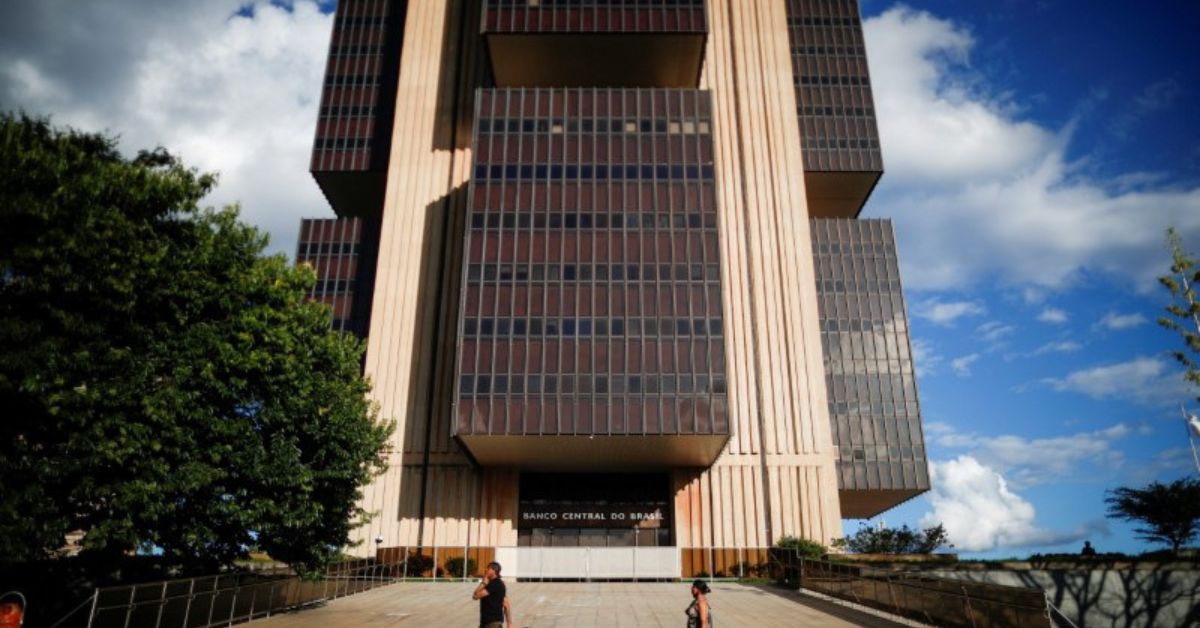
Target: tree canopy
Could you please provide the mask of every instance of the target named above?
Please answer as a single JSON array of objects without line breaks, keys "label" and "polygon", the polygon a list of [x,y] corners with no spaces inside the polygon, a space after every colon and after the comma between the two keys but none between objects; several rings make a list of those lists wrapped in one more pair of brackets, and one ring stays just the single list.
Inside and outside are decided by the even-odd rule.
[{"label": "tree canopy", "polygon": [[854,553],[877,554],[931,554],[948,542],[947,534],[942,524],[922,530],[914,530],[905,525],[898,528],[881,527],[877,528],[864,525],[852,536],[833,540],[833,546]]},{"label": "tree canopy", "polygon": [[1182,478],[1166,485],[1156,481],[1141,489],[1126,487],[1121,487],[1111,491],[1106,499],[1109,517],[1139,523],[1134,532],[1142,539],[1154,543],[1161,543],[1171,546],[1173,554],[1178,555],[1181,548],[1200,534],[1200,479]]},{"label": "tree canopy", "polygon": [[198,570],[229,563],[254,547],[303,569],[319,567],[348,543],[349,531],[367,515],[358,505],[362,485],[383,468],[381,453],[392,426],[377,421],[361,371],[362,343],[349,335],[331,331],[329,309],[304,299],[315,278],[311,269],[291,267],[283,256],[264,256],[267,236],[238,221],[237,208],[203,209],[199,203],[215,184],[215,177],[188,168],[161,149],[124,158],[110,137],[53,128],[48,121],[0,113],[0,409],[0,561],[30,560],[55,553],[69,531],[82,530],[85,551],[115,556],[151,549],[177,565]]}]

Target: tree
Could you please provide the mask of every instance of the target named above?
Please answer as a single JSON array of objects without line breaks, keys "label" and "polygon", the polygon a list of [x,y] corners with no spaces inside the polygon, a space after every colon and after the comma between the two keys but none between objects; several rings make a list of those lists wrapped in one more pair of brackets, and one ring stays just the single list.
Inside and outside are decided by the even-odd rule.
[{"label": "tree", "polygon": [[1200,387],[1200,340],[1200,300],[1197,296],[1197,287],[1200,283],[1200,263],[1193,257],[1184,251],[1181,241],[1174,228],[1168,230],[1168,242],[1172,255],[1171,274],[1160,277],[1159,281],[1170,291],[1173,301],[1165,308],[1170,316],[1159,317],[1158,324],[1177,333],[1183,338],[1186,350],[1180,350],[1171,352],[1186,370],[1185,375],[1186,380]]},{"label": "tree", "polygon": [[911,529],[906,525],[896,528],[861,526],[853,536],[834,540],[833,546],[854,553],[877,554],[930,554],[946,544],[948,539],[943,526],[941,524],[919,531]]},{"label": "tree", "polygon": [[227,565],[256,547],[301,569],[313,569],[334,558],[354,527],[368,515],[357,505],[362,485],[383,468],[381,453],[392,426],[377,421],[360,370],[361,342],[331,330],[329,308],[304,299],[315,278],[311,270],[291,267],[283,256],[265,257],[266,236],[238,221],[236,206],[217,211],[199,208],[199,201],[215,186],[215,176],[192,171],[161,149],[125,159],[107,136],[54,129],[47,121],[0,113],[0,403],[6,418],[0,422],[0,562],[28,560],[54,554],[69,531],[84,530],[84,551],[113,560],[139,549],[161,551],[167,562],[194,571]]},{"label": "tree", "polygon": [[1121,487],[1111,491],[1105,501],[1108,505],[1107,517],[1134,522],[1142,524],[1134,530],[1140,538],[1149,542],[1170,545],[1174,554],[1178,555],[1181,548],[1200,534],[1200,480],[1183,478],[1166,485],[1155,481],[1143,489]]}]

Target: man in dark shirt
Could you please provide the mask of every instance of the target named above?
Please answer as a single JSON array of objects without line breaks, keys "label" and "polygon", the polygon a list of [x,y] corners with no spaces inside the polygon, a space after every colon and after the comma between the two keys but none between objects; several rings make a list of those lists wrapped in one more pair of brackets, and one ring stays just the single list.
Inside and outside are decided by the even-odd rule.
[{"label": "man in dark shirt", "polygon": [[488,564],[483,578],[475,590],[472,597],[480,602],[480,628],[506,628],[513,628],[513,623],[510,602],[506,594],[506,586],[500,578],[501,565],[495,561]]}]

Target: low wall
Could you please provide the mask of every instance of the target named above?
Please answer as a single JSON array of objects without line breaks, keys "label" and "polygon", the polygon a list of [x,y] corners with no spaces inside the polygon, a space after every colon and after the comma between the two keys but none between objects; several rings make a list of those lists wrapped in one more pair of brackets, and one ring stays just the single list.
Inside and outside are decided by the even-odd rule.
[{"label": "low wall", "polygon": [[1081,628],[1179,628],[1200,626],[1200,571],[1195,564],[1149,563],[1130,562],[1110,563],[1081,563],[1053,564],[1010,563],[999,566],[965,564],[951,568],[930,566],[920,569],[921,573],[943,577],[993,584],[1039,588],[1045,591],[1052,603],[1069,619]]}]

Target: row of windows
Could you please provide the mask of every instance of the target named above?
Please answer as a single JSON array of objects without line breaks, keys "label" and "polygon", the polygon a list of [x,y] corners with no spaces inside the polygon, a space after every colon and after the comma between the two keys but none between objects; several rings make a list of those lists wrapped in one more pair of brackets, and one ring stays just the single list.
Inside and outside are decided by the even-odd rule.
[{"label": "row of windows", "polygon": [[854,55],[861,56],[865,56],[865,49],[861,46],[794,46],[791,50],[792,55],[803,55],[850,56]]},{"label": "row of windows", "polygon": [[723,331],[721,319],[620,318],[473,318],[464,318],[463,329],[464,337],[595,337],[672,337],[699,336],[720,337]]},{"label": "row of windows", "polygon": [[719,281],[720,275],[719,264],[649,264],[643,265],[621,264],[468,264],[467,282],[483,282],[566,281],[621,281],[632,282],[671,281],[710,282]]},{"label": "row of windows", "polygon": [[337,138],[319,138],[314,141],[314,148],[317,150],[341,150],[370,149],[372,145],[372,139],[364,137],[360,138],[348,137],[341,137]]},{"label": "row of windows", "polygon": [[816,267],[818,279],[822,279],[854,281],[871,281],[879,279],[895,280],[900,278],[898,266],[894,258],[871,258],[839,257],[831,259],[818,257]]},{"label": "row of windows", "polygon": [[[865,399],[855,401],[841,401],[829,403],[829,411],[831,418],[836,422],[867,419],[898,421],[919,420],[919,415],[916,403],[909,403],[898,401],[885,403],[880,400],[869,402]],[[857,440],[840,436],[848,431],[834,429],[835,440],[842,441],[852,441]]]},{"label": "row of windows", "polygon": [[349,279],[328,279],[324,280],[318,280],[311,291],[315,294],[327,295],[331,294],[352,292],[355,288],[355,280]]},{"label": "row of windows", "polygon": [[319,112],[319,116],[324,117],[374,117],[376,114],[376,107],[372,106],[325,106],[320,108]]},{"label": "row of windows", "polygon": [[866,293],[893,292],[901,292],[900,280],[869,281],[863,280],[818,280],[818,292],[833,293],[847,293],[862,292]]},{"label": "row of windows", "polygon": [[874,112],[873,107],[832,107],[810,106],[802,106],[797,108],[798,112],[803,115],[813,117],[847,117],[854,116],[859,117],[870,116],[874,116]]},{"label": "row of windows", "polygon": [[385,25],[388,19],[387,16],[359,16],[341,15],[337,21],[337,26],[346,27],[363,27]]},{"label": "row of windows", "polygon": [[912,446],[878,445],[871,447],[856,447],[843,445],[837,449],[838,461],[871,461],[910,460],[923,460],[925,456],[923,446],[918,445]]},{"label": "row of windows", "polygon": [[822,137],[805,137],[805,149],[879,149],[879,141],[875,139],[833,139]]},{"label": "row of windows", "polygon": [[801,17],[788,17],[788,26],[860,26],[860,19],[857,17],[818,17],[805,16]]},{"label": "row of windows", "polygon": [[866,256],[882,256],[893,259],[896,255],[896,249],[894,245],[882,242],[859,242],[854,243],[842,242],[816,243],[815,250],[818,255],[834,255],[843,256],[847,255]]},{"label": "row of windows", "polygon": [[869,78],[865,76],[834,76],[824,75],[820,76],[806,75],[794,76],[795,84],[803,86],[832,85],[855,86],[870,86]]},{"label": "row of windows", "polygon": [[489,8],[520,7],[542,8],[551,9],[558,7],[593,7],[606,9],[611,8],[663,8],[686,7],[700,7],[704,6],[704,0],[563,0],[487,0],[485,5]]},{"label": "row of windows", "polygon": [[346,75],[326,75],[324,86],[328,87],[349,86],[358,87],[372,87],[381,85],[381,78],[377,75],[360,75],[348,74]]},{"label": "row of windows", "polygon": [[301,242],[298,247],[298,256],[329,255],[356,255],[360,253],[361,247],[360,243],[346,242]]},{"label": "row of windows", "polygon": [[702,213],[655,213],[651,212],[637,213],[592,213],[588,212],[572,213],[502,213],[472,212],[469,223],[473,229],[601,229],[619,229],[623,227],[631,229],[717,229],[717,216],[714,212]]},{"label": "row of windows", "polygon": [[888,395],[892,399],[900,400],[901,397],[908,397],[912,402],[916,400],[915,379],[898,374],[847,374],[835,375],[831,374],[826,377],[828,388],[835,393],[834,399],[840,401],[848,401],[854,399],[864,399],[875,393]]},{"label": "row of windows", "polygon": [[342,46],[331,46],[328,54],[332,57],[347,56],[373,56],[383,54],[384,50],[384,46],[374,45],[346,45]]},{"label": "row of windows", "polygon": [[637,394],[692,395],[725,394],[727,386],[725,376],[689,375],[530,375],[526,376],[520,375],[460,375],[458,396],[522,394]]},{"label": "row of windows", "polygon": [[711,128],[709,121],[670,121],[662,119],[600,119],[567,119],[479,119],[478,126],[480,133],[550,133],[554,134],[571,133],[636,133],[647,134],[656,133],[679,134],[710,134]]},{"label": "row of windows", "polygon": [[668,179],[687,180],[712,180],[714,176],[714,166],[680,165],[641,165],[615,166],[601,165],[485,165],[481,164],[476,166],[474,175],[477,180],[493,179],[586,180],[664,180]]},{"label": "row of windows", "polygon": [[842,320],[834,320],[822,318],[818,320],[820,332],[835,333],[844,332],[867,333],[877,332],[888,333],[896,333],[899,326],[897,321],[887,320],[866,320],[862,319]]}]

